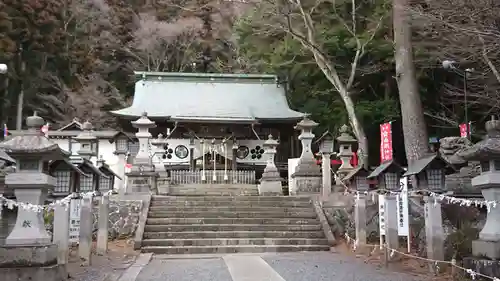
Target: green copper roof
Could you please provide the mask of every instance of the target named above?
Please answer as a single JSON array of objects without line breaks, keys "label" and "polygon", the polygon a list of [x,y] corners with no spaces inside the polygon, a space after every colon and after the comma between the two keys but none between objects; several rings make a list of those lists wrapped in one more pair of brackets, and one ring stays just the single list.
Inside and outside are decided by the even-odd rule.
[{"label": "green copper roof", "polygon": [[136,82],[133,102],[130,107],[111,112],[117,115],[129,117],[140,117],[143,112],[147,112],[147,116],[151,118],[168,118],[172,120],[186,121],[227,122],[253,122],[257,120],[299,120],[304,114],[290,109],[285,96],[285,90],[283,86],[278,84],[277,76],[271,75],[241,74],[172,73],[144,72],[136,72],[135,76],[141,79]]}]

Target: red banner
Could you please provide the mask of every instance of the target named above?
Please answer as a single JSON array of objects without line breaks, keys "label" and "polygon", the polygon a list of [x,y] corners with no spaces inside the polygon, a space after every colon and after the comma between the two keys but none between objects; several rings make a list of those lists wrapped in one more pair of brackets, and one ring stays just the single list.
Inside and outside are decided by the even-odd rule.
[{"label": "red banner", "polygon": [[468,127],[466,123],[464,123],[459,125],[460,132],[460,136],[463,137],[467,138],[470,134],[471,130],[471,124],[469,121],[468,125]]},{"label": "red banner", "polygon": [[394,159],[393,158],[392,133],[391,124],[390,122],[389,122],[390,123],[385,123],[380,125],[380,129],[381,139],[380,149],[381,163]]}]

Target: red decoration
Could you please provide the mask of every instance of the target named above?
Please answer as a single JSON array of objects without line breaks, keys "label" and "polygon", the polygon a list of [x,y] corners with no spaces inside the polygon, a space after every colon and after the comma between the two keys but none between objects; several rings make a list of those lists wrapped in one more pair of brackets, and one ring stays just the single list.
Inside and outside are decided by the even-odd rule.
[{"label": "red decoration", "polygon": [[393,158],[392,133],[391,124],[390,122],[388,123],[384,123],[380,125],[380,130],[381,138],[380,149],[381,163],[394,159]]},{"label": "red decoration", "polygon": [[468,125],[468,127],[466,123],[464,123],[459,125],[460,132],[460,136],[463,137],[467,138],[470,134],[471,130],[471,124],[469,121]]}]

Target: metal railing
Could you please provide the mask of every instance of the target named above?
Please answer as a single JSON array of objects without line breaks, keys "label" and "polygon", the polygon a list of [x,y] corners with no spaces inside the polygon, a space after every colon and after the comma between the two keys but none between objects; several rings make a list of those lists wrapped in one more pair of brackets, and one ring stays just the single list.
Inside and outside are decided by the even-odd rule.
[{"label": "metal railing", "polygon": [[233,183],[242,184],[256,184],[256,176],[255,171],[247,170],[235,170],[237,171],[230,170],[226,171],[222,170],[205,170],[205,178],[203,178],[203,171],[174,170],[170,171],[170,179],[172,184],[206,184],[204,183],[219,184]]}]

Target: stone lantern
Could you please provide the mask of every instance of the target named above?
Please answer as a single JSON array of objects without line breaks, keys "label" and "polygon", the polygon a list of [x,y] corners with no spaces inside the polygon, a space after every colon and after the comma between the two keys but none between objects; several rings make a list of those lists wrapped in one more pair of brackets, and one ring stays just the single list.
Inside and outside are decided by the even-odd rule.
[{"label": "stone lantern", "polygon": [[422,190],[429,190],[438,193],[444,191],[445,183],[445,173],[453,168],[444,160],[437,154],[433,154],[421,158],[415,161],[408,166],[408,171],[402,176],[405,177],[415,176],[416,182],[412,183],[413,187]]},{"label": "stone lantern", "polygon": [[125,170],[127,154],[129,151],[129,144],[133,140],[123,132],[118,132],[111,141],[115,143],[115,150],[113,153],[117,156],[118,160],[116,166],[115,165],[116,170],[116,174],[119,176],[117,181],[115,181],[115,189],[124,191],[124,183],[123,179],[125,178]]},{"label": "stone lantern", "polygon": [[319,139],[319,152],[322,157],[322,196],[325,198],[329,196],[331,192],[332,187],[331,176],[332,175],[331,170],[331,156],[334,152],[334,142],[333,138],[329,132],[327,132]]},{"label": "stone lantern", "polygon": [[80,181],[78,186],[80,192],[96,192],[96,195],[99,195],[99,180],[103,175],[91,161],[91,158],[97,155],[96,147],[98,139],[94,134],[92,125],[88,120],[82,124],[82,132],[74,138],[80,145],[80,148],[77,152],[78,156],[71,156],[71,163],[77,166],[83,173],[80,177]]},{"label": "stone lantern", "polygon": [[79,189],[80,177],[86,174],[76,166],[66,159],[51,161],[49,168],[50,174],[56,178],[56,184],[52,192],[52,196],[56,197],[61,196],[66,196],[71,193],[76,195],[76,194]]},{"label": "stone lantern", "polygon": [[93,126],[89,121],[85,121],[82,126],[82,131],[79,135],[73,138],[80,144],[80,148],[77,152],[78,155],[83,158],[89,160],[94,156],[96,156],[97,138],[93,132]]},{"label": "stone lantern", "polygon": [[[486,221],[483,228],[479,234],[479,239],[472,242],[472,251],[476,261],[481,260],[488,260],[489,267],[486,262],[480,263],[482,268],[481,273],[488,274],[488,271],[484,272],[483,270],[494,270],[495,274],[489,272],[490,276],[497,276],[500,268],[500,239],[500,206],[496,206],[500,200],[500,120],[492,120],[486,122],[485,127],[487,134],[485,138],[471,147],[458,153],[460,157],[468,161],[476,161],[480,162],[481,170],[481,174],[473,178],[471,182],[472,186],[481,190],[486,202],[490,202],[487,206],[489,210]],[[486,257],[481,259],[480,257]]]},{"label": "stone lantern", "polygon": [[366,177],[369,180],[376,180],[378,185],[379,189],[384,189],[392,191],[396,191],[400,189],[400,178],[404,171],[405,170],[394,161],[390,160],[385,162],[380,165]]},{"label": "stone lantern", "polygon": [[[5,240],[6,247],[0,246],[0,273],[3,280],[26,280],[30,277],[39,280],[64,280],[65,270],[57,265],[57,246],[51,242],[51,237],[47,232],[44,225],[43,212],[28,207],[24,209],[21,205],[18,209],[16,222],[14,228]],[[16,172],[7,175],[5,181],[8,188],[14,190],[17,201],[21,204],[44,205],[48,192],[56,185],[56,179],[48,174],[49,161],[62,159],[68,156],[58,145],[47,138],[40,130],[45,123],[43,119],[35,114],[26,119],[27,131],[4,142],[0,143],[0,149],[4,149],[8,154],[16,160],[17,166]],[[20,270],[20,266],[25,266]]]},{"label": "stone lantern", "polygon": [[290,195],[313,193],[319,193],[321,186],[321,177],[322,177],[320,169],[316,163],[314,156],[312,152],[311,145],[314,135],[312,131],[319,124],[306,117],[295,126],[295,129],[302,131],[298,138],[301,142],[302,146],[302,152],[297,164],[296,170],[291,176],[296,190],[289,190]]},{"label": "stone lantern", "polygon": [[338,169],[338,173],[342,176],[350,172],[353,168],[350,162],[354,154],[352,150],[354,145],[358,141],[349,134],[349,127],[344,124],[339,130],[340,136],[336,138],[339,145],[339,151],[338,155],[341,161],[341,165]]},{"label": "stone lantern", "polygon": [[138,131],[135,135],[139,142],[139,149],[137,154],[134,159],[132,169],[127,175],[128,181],[126,193],[157,193],[157,179],[158,175],[155,171],[155,168],[152,162],[150,147],[150,141],[152,136],[149,130],[156,127],[155,122],[149,119],[145,111],[138,120],[131,122],[133,127],[138,129]]},{"label": "stone lantern", "polygon": [[263,173],[258,187],[259,195],[282,195],[283,193],[281,183],[281,179],[279,171],[275,164],[275,157],[277,150],[278,142],[274,139],[272,135],[269,135],[267,140],[263,144],[264,149],[264,153],[267,157],[266,166]]},{"label": "stone lantern", "polygon": [[111,170],[111,168],[105,162],[102,156],[102,154],[99,159],[97,161],[97,167],[102,174],[100,177],[98,190],[102,192],[106,192],[110,190],[113,190],[115,178],[121,180],[121,178]]},{"label": "stone lantern", "polygon": [[364,168],[364,166],[360,165],[352,170],[352,171],[343,178],[342,177],[342,181],[352,189],[353,189],[359,192],[359,194],[363,194],[369,190],[369,183],[366,177],[370,175],[370,171]]}]

